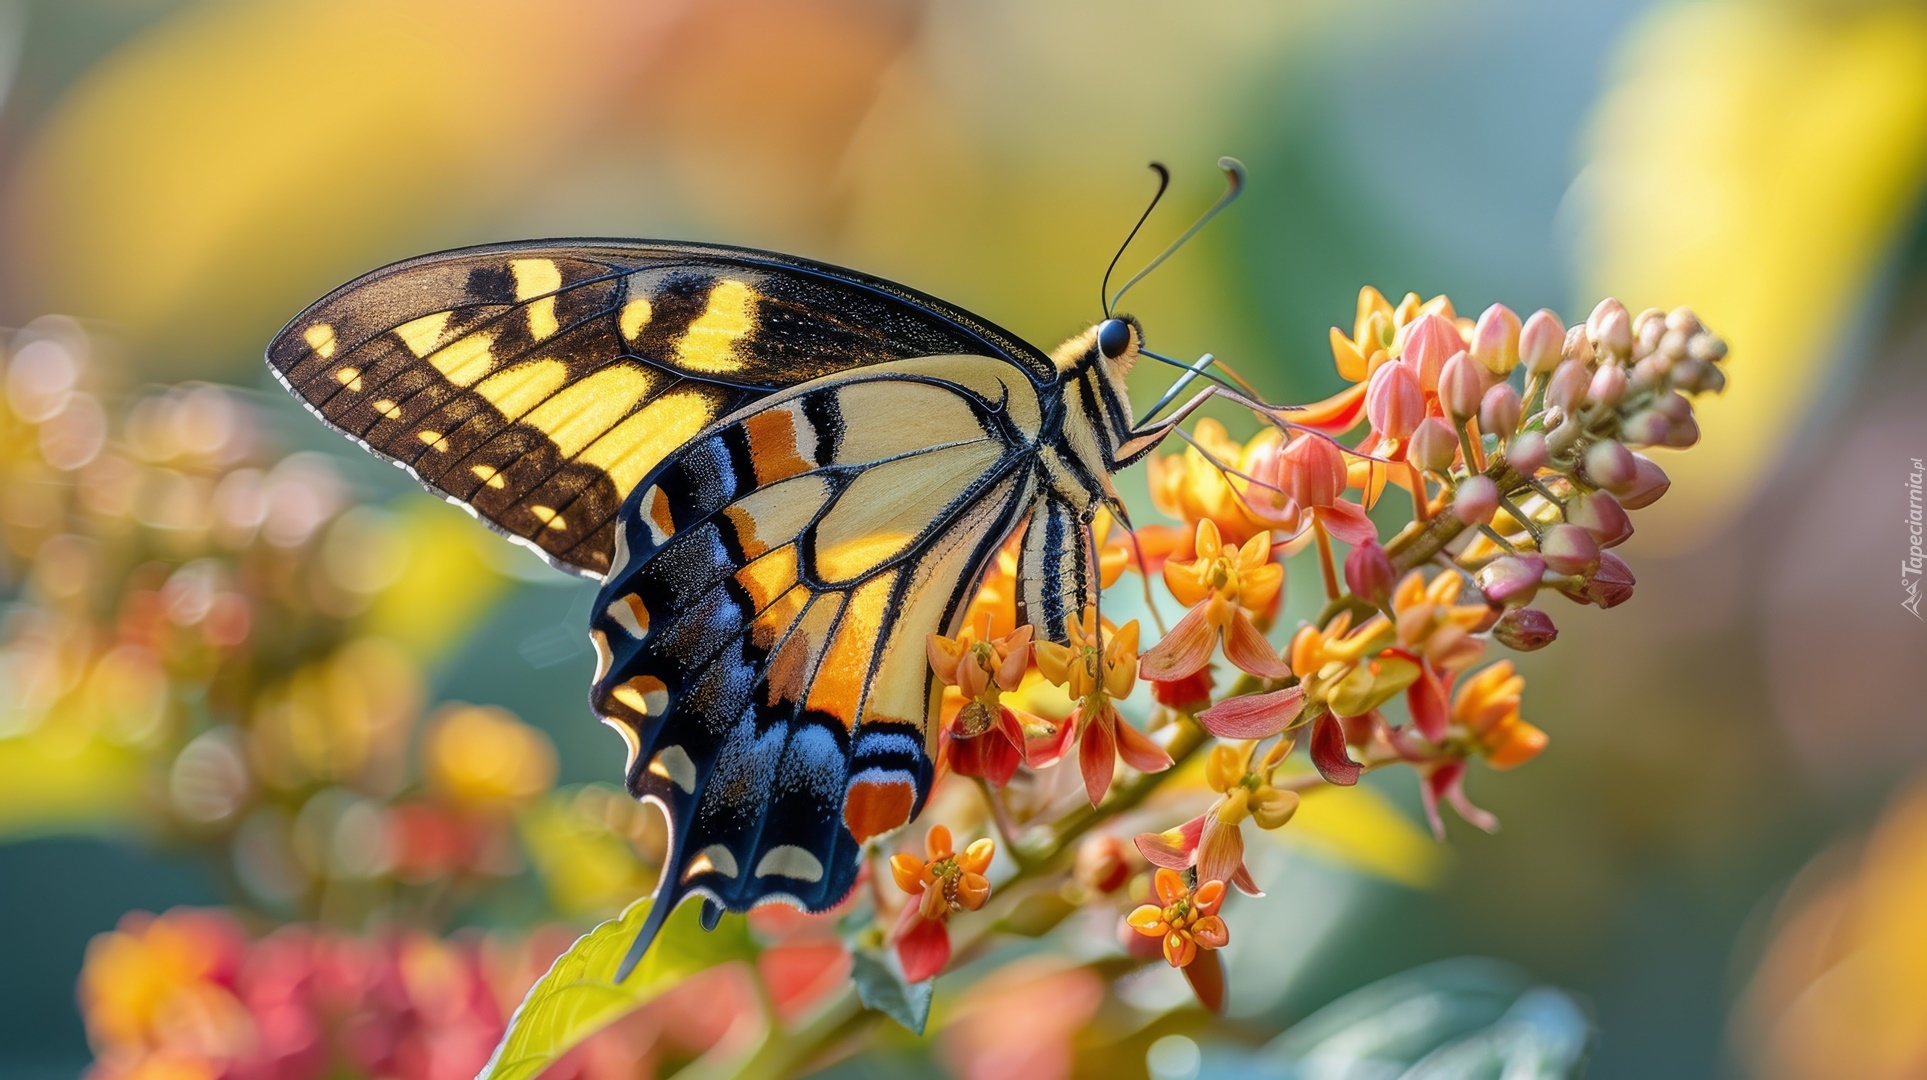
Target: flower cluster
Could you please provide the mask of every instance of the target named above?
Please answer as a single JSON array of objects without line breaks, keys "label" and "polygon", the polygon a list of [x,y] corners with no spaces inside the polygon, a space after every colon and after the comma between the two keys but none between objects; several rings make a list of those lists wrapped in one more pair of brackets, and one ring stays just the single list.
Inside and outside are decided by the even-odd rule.
[{"label": "flower cluster", "polygon": [[[1307,791],[1356,784],[1365,772],[1399,764],[1414,769],[1433,830],[1444,837],[1443,804],[1485,830],[1497,826],[1463,791],[1470,762],[1509,770],[1542,752],[1548,736],[1522,716],[1523,675],[1491,650],[1534,651],[1558,636],[1542,594],[1610,608],[1631,596],[1633,574],[1610,550],[1632,535],[1630,513],[1661,497],[1668,480],[1645,450],[1688,447],[1698,436],[1689,397],[1721,388],[1724,346],[1686,310],[1631,313],[1610,299],[1570,331],[1548,310],[1523,319],[1501,305],[1462,319],[1448,298],[1408,295],[1396,305],[1367,287],[1349,332],[1332,330],[1332,354],[1346,390],[1303,409],[1258,411],[1266,427],[1242,444],[1215,422],[1201,421],[1186,448],[1150,462],[1152,502],[1181,524],[1142,527],[1116,561],[1155,578],[1186,612],[1140,655],[1138,622],[1114,628],[1091,609],[1061,628],[1021,626],[1001,598],[1015,595],[1014,558],[992,573],[979,599],[982,629],[930,640],[930,661],[949,694],[944,734],[950,771],[983,780],[983,797],[1019,868],[1010,886],[1050,865],[1048,854],[1089,828],[1109,822],[1165,780],[1173,763],[1203,752],[1204,811],[1126,845],[1103,831],[1083,839],[1070,875],[1084,899],[1156,896],[1119,917],[1128,941],[1150,938],[1210,1004],[1222,993],[1214,953],[1231,935],[1220,909],[1228,890],[1261,891],[1245,861],[1244,824],[1275,831],[1289,824]],[[896,940],[943,941],[903,952],[907,972],[933,975],[949,954],[948,915],[980,905],[990,890],[966,875],[968,902],[934,901],[929,866],[963,867],[933,830],[930,861],[897,855],[896,880],[922,900],[907,907]],[[1273,642],[1290,554],[1314,548],[1324,583],[1323,609]],[[1064,807],[1048,768],[1076,742],[1085,807]],[[1410,519],[1388,530],[1368,511],[1394,486],[1410,496]],[[1036,703],[1039,683],[1062,687],[1072,707],[1055,727]],[[1137,680],[1151,683],[1151,733],[1125,719]]]}]

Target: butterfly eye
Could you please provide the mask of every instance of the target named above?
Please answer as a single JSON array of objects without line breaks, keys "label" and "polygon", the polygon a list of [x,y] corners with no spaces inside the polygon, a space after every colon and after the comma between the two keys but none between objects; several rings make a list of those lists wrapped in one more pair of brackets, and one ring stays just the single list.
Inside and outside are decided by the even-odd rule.
[{"label": "butterfly eye", "polygon": [[1108,319],[1099,325],[1097,333],[1097,341],[1102,355],[1107,359],[1116,359],[1124,354],[1130,343],[1130,332],[1126,323],[1120,319]]}]

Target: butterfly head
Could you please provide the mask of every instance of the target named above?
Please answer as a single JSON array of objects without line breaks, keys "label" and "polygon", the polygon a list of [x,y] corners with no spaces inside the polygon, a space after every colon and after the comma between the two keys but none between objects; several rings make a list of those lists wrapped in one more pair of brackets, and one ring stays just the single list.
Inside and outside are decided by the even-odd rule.
[{"label": "butterfly head", "polygon": [[1120,315],[1107,318],[1066,341],[1053,352],[1052,357],[1059,371],[1069,378],[1084,370],[1092,369],[1121,381],[1131,370],[1137,359],[1144,340],[1141,325],[1134,316]]}]

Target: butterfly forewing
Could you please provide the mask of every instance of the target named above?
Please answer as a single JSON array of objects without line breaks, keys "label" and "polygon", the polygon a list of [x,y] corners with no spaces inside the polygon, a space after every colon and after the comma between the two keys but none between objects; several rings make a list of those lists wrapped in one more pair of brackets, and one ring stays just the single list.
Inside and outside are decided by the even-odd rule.
[{"label": "butterfly forewing", "polygon": [[646,474],[713,421],[769,392],[837,372],[912,357],[964,353],[996,357],[1038,383],[1053,377],[1049,361],[1009,335],[937,300],[855,273],[764,253],[666,243],[588,240],[499,245],[425,256],[378,270],[335,291],[293,320],[269,346],[269,364],[292,391],[330,423],[561,567],[598,577],[609,569],[616,509]]}]

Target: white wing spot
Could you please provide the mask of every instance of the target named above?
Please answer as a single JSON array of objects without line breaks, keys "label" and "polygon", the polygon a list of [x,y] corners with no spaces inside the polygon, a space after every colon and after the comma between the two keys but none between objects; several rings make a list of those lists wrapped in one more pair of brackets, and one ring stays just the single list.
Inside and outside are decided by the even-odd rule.
[{"label": "white wing spot", "polygon": [[669,746],[658,752],[649,767],[649,773],[669,780],[677,787],[686,793],[694,793],[696,774],[694,763],[681,746]]},{"label": "white wing spot", "polygon": [[759,877],[782,876],[809,882],[820,881],[824,873],[821,862],[809,851],[794,845],[781,845],[769,850],[758,863],[755,875]]}]

